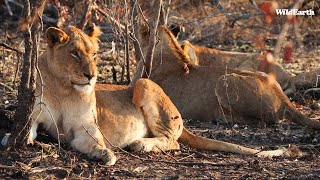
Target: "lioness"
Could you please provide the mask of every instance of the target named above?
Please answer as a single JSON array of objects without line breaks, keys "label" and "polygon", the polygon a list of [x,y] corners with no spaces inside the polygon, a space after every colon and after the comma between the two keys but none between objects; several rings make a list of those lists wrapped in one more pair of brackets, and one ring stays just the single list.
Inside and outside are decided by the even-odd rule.
[{"label": "lioness", "polygon": [[32,125],[27,141],[32,144],[37,135],[36,131],[39,124],[42,124],[46,131],[54,137],[67,142],[75,149],[93,158],[98,158],[110,165],[116,163],[116,158],[111,148],[128,146],[135,151],[164,151],[172,149],[179,149],[178,141],[194,148],[232,152],[246,154],[255,154],[266,157],[291,154],[285,148],[272,151],[261,151],[229,143],[204,138],[195,135],[183,127],[181,115],[171,101],[159,86],[150,80],[144,79],[138,80],[134,88],[124,86],[95,84],[97,77],[97,57],[99,28],[92,26],[87,34],[73,26],[69,26],[65,31],[55,28],[49,28],[46,33],[48,47],[39,59],[39,67],[41,74],[37,79],[36,92],[37,96],[32,117]]},{"label": "lioness", "polygon": [[[187,57],[179,45],[176,39],[166,27],[160,26],[158,30],[159,41],[155,49],[152,70],[150,78],[155,82],[160,85],[179,110],[183,117],[187,118],[210,121],[211,120],[215,121],[218,117],[228,117],[224,119],[233,123],[244,123],[248,124],[267,123],[274,123],[279,121],[283,116],[302,126],[307,126],[311,128],[320,129],[320,121],[314,120],[308,118],[296,110],[289,100],[283,93],[278,83],[264,73],[258,73],[227,68],[220,68],[200,66],[194,65]],[[143,52],[148,52],[149,34],[149,29],[144,25],[140,25],[138,29],[138,36]],[[143,61],[141,60],[138,64],[136,73],[132,85],[138,79],[143,70]],[[186,65],[189,69],[188,74],[185,75]]]},{"label": "lioness", "polygon": [[[296,87],[293,82],[293,77],[286,72],[279,63],[275,62],[271,53],[270,52],[256,53],[246,53],[229,51],[225,51],[191,44],[187,39],[179,43],[185,54],[189,58],[192,63],[196,65],[207,66],[213,66],[217,68],[226,68],[224,67],[233,68],[237,68],[243,70],[254,71],[261,71],[273,76],[280,85],[282,89],[286,95],[293,95],[296,91]],[[183,28],[177,24],[171,24],[169,28],[173,35],[178,39],[178,36]]]},{"label": "lioness", "polygon": [[226,51],[194,45],[193,45],[188,41],[186,40],[181,42],[181,47],[187,56],[193,63],[197,65],[208,66],[212,66],[218,68],[222,68],[226,67],[231,68],[237,68],[243,70],[254,71],[259,71],[264,72],[275,77],[277,81],[286,95],[290,95],[295,93],[296,89],[292,81],[293,77],[286,72],[279,64],[274,61],[271,52],[255,53],[246,53]]}]

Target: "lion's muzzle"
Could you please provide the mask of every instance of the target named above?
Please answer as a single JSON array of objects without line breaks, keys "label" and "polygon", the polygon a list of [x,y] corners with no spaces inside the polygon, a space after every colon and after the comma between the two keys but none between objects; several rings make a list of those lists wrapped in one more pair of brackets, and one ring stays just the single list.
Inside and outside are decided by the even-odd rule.
[{"label": "lion's muzzle", "polygon": [[94,90],[94,86],[96,82],[96,76],[89,76],[91,77],[85,76],[87,77],[77,78],[73,78],[71,81],[72,84],[74,88],[78,91],[82,93],[90,93]]}]

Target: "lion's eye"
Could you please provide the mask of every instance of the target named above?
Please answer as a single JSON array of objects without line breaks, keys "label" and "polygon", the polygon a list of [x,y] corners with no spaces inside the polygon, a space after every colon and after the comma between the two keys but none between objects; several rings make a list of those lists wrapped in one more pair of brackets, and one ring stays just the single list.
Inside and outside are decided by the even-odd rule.
[{"label": "lion's eye", "polygon": [[71,52],[71,56],[77,59],[80,59],[80,57],[78,53],[76,52]]},{"label": "lion's eye", "polygon": [[93,58],[96,58],[97,54],[98,53],[94,53],[92,54]]}]

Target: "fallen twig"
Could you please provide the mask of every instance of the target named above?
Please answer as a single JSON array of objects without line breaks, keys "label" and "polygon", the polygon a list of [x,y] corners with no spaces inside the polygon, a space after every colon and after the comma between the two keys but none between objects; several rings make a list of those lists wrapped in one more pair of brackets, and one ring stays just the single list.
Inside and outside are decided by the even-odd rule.
[{"label": "fallen twig", "polygon": [[65,171],[69,174],[70,172],[71,171],[66,168],[60,167],[37,167],[29,169],[29,172],[32,173],[40,173],[44,171],[60,170],[64,170]]},{"label": "fallen twig", "polygon": [[157,146],[155,146],[159,149],[160,149],[161,152],[169,157],[177,162],[179,161],[174,157],[168,153],[164,151],[164,150]]},{"label": "fallen twig", "polygon": [[4,165],[0,165],[0,169],[15,169],[20,170],[22,169],[15,166],[14,166],[10,165],[12,166]]},{"label": "fallen twig", "polygon": [[20,54],[23,54],[23,52],[17,49],[12,47],[5,43],[1,42],[0,41],[0,46],[5,47],[7,49],[9,49],[16,52]]},{"label": "fallen twig", "polygon": [[15,91],[14,90],[14,89],[7,85],[3,83],[0,83],[0,86],[4,87],[6,89],[11,92]]},{"label": "fallen twig", "polygon": [[191,154],[185,157],[178,159],[178,161],[182,161],[183,160],[191,157],[195,155],[194,153],[192,154]]},{"label": "fallen twig", "polygon": [[0,169],[14,169],[22,171],[26,171],[30,173],[40,173],[44,171],[57,170],[63,170],[67,172],[69,174],[70,172],[71,171],[66,168],[62,167],[37,167],[31,168],[31,165],[29,165],[19,162],[16,163],[20,165],[20,167],[16,166],[0,165]]}]

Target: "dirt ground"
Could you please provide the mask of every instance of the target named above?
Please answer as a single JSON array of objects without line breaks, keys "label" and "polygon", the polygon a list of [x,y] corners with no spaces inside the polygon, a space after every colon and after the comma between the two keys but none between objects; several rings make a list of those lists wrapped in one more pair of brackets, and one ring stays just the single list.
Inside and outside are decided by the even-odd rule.
[{"label": "dirt ground", "polygon": [[263,128],[253,128],[245,126],[237,126],[229,128],[227,125],[217,125],[192,121],[186,124],[193,132],[206,137],[232,142],[263,149],[275,149],[281,146],[287,147],[291,144],[297,145],[303,153],[300,157],[294,158],[286,158],[282,157],[270,159],[246,155],[239,155],[228,153],[201,151],[182,146],[181,151],[161,153],[157,154],[151,153],[127,153],[117,150],[116,153],[118,160],[116,164],[112,167],[104,166],[102,162],[88,159],[86,156],[72,150],[67,145],[62,144],[60,150],[57,143],[49,140],[49,138],[42,134],[35,145],[29,147],[25,150],[1,150],[0,161],[0,178],[7,179],[40,179],[65,178],[69,179],[78,178],[97,178],[120,179],[316,179],[320,177],[320,146],[319,144],[320,136],[319,132],[313,132],[294,125],[288,125],[285,121],[278,126]]},{"label": "dirt ground", "polygon": [[[59,144],[41,131],[40,132],[35,145],[29,146],[25,149],[12,149],[0,146],[0,179],[80,179],[84,178],[103,179],[320,179],[320,132],[300,127],[284,120],[277,125],[265,127],[252,127],[245,125],[216,124],[185,119],[185,126],[193,132],[204,137],[241,144],[253,148],[267,150],[296,145],[303,153],[291,158],[281,157],[270,159],[247,155],[197,150],[181,145],[181,150],[161,153],[134,153],[116,149],[117,163],[110,167],[97,160],[91,160],[84,155],[71,149],[67,144]],[[232,27],[229,20],[233,18],[217,11],[208,1],[190,1],[183,3],[172,1],[171,17],[168,21],[184,25],[186,29],[185,33],[181,35],[181,39],[187,39],[196,44],[227,50],[246,52],[259,52],[261,48],[254,45],[255,37],[263,36],[266,48],[273,50],[278,35],[281,29],[281,23],[265,25],[263,21],[263,15],[240,20]],[[13,122],[12,111],[16,103],[17,88],[19,84],[18,67],[21,67],[18,54],[5,48],[0,47],[0,138],[11,130]],[[293,55],[295,61],[285,64],[281,58],[279,62],[293,75],[319,67],[320,58],[320,19],[312,19],[300,20],[300,27],[309,27],[299,29],[304,38],[302,42],[303,46],[299,46],[299,42],[293,41],[295,45]],[[118,83],[125,83],[126,79],[121,82],[121,72],[123,65],[123,51],[115,55],[111,51],[113,46],[111,42],[114,37],[107,23],[101,22],[102,31],[100,57],[98,82],[103,83],[116,83],[113,77],[112,65],[115,69]],[[0,41],[23,51],[23,40],[17,30],[18,22],[18,16],[10,16],[4,3],[0,3]],[[302,96],[302,89],[290,100],[302,111],[311,118],[319,118],[319,101],[315,98],[310,100]],[[221,5],[228,11],[238,15],[247,11],[254,11],[251,6],[240,4],[241,0],[235,1],[221,1]],[[130,51],[130,74],[134,74],[135,66],[134,53]],[[296,38],[294,30],[290,28],[288,36],[292,39]],[[253,23],[258,28],[251,27]],[[3,116],[5,108],[7,115]],[[264,2],[256,0],[257,3]]]}]

